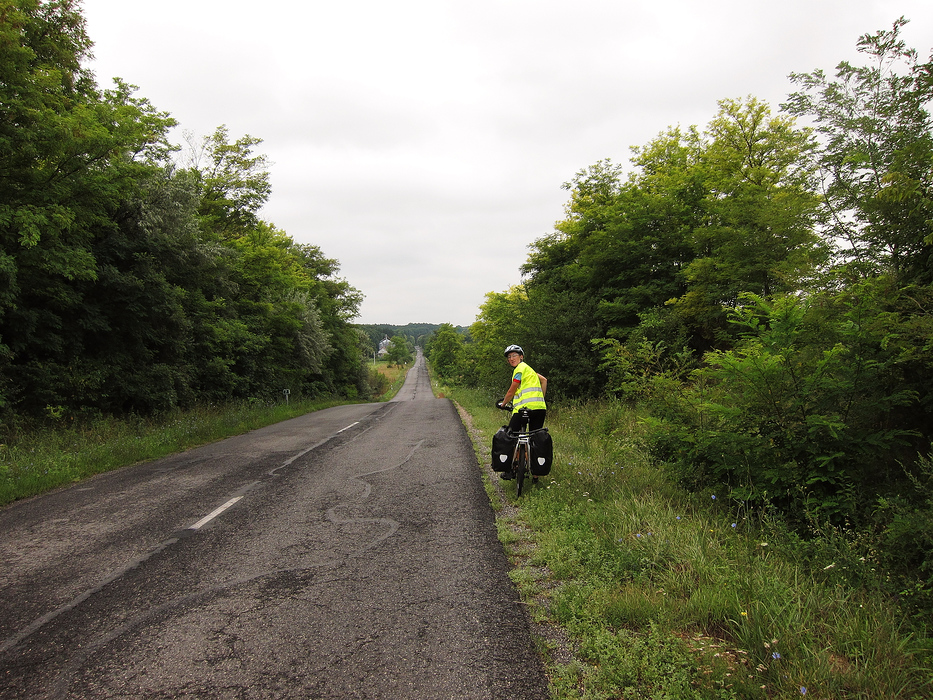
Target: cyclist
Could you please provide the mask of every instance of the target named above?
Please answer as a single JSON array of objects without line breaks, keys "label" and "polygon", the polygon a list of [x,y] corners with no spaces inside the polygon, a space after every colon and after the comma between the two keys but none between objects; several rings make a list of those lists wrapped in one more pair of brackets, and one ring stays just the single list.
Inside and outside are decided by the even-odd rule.
[{"label": "cyclist", "polygon": [[[535,372],[524,360],[524,354],[521,347],[513,344],[508,346],[503,353],[512,370],[512,379],[511,384],[503,400],[497,405],[502,406],[512,402],[513,410],[508,429],[513,432],[518,432],[524,427],[518,411],[524,407],[530,411],[529,430],[536,430],[543,427],[546,415],[546,404],[544,398],[547,386],[547,378]],[[511,471],[500,474],[503,479],[513,478]]]}]

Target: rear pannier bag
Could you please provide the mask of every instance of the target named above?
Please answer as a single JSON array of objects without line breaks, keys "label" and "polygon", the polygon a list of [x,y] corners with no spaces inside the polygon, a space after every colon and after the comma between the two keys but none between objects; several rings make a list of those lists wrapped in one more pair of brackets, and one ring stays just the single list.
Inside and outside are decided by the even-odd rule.
[{"label": "rear pannier bag", "polygon": [[494,435],[492,441],[492,469],[498,472],[505,472],[511,470],[511,461],[513,457],[517,439],[509,434],[508,426],[503,426]]},{"label": "rear pannier bag", "polygon": [[531,434],[531,470],[533,476],[545,476],[549,474],[553,461],[553,441],[546,427],[536,431]]}]

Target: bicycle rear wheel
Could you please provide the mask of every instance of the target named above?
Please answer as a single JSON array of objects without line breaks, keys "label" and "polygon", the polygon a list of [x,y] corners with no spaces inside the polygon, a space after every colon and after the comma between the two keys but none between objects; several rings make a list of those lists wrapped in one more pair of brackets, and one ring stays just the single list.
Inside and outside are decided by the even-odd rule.
[{"label": "bicycle rear wheel", "polygon": [[520,449],[518,461],[515,468],[515,473],[517,492],[517,498],[522,495],[525,478],[528,473],[529,468],[528,451],[527,447]]}]

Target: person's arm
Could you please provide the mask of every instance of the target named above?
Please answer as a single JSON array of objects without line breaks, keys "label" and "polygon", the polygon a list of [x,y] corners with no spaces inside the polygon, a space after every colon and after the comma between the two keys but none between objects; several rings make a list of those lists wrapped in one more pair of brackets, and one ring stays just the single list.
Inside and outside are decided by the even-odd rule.
[{"label": "person's arm", "polygon": [[538,374],[539,381],[541,385],[543,395],[546,394],[547,384],[547,379],[545,376]]},{"label": "person's arm", "polygon": [[521,383],[517,381],[513,381],[502,402],[503,405],[507,404],[511,402],[520,384]]}]

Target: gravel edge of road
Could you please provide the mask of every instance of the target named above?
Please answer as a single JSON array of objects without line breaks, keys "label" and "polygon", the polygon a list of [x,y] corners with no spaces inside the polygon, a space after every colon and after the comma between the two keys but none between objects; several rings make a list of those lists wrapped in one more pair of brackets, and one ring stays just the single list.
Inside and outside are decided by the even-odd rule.
[{"label": "gravel edge of road", "polygon": [[[522,520],[520,507],[510,501],[505,492],[505,484],[491,466],[491,449],[482,435],[474,426],[470,414],[458,403],[450,399],[454,405],[473,445],[479,469],[494,510],[499,539],[514,571],[529,574],[522,577],[526,584],[517,587],[521,596],[529,626],[535,639],[536,650],[542,659],[549,680],[551,676],[549,669],[556,665],[571,664],[575,659],[573,643],[566,631],[553,621],[550,610],[550,592],[562,584],[555,580],[547,567],[529,564],[537,548],[532,532]],[[536,621],[531,613],[534,607],[544,611],[545,622]],[[509,533],[508,542],[501,542],[503,528]],[[528,585],[528,580],[533,581],[533,585]]]}]

